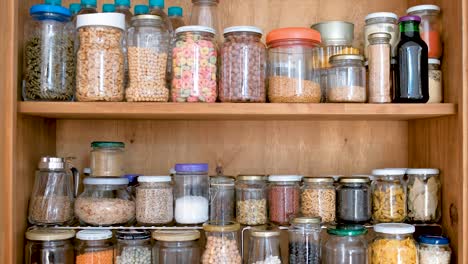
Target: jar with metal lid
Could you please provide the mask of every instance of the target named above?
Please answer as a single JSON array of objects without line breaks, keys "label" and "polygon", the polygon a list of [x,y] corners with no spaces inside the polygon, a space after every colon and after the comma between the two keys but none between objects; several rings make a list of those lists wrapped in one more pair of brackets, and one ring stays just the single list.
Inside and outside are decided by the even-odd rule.
[{"label": "jar with metal lid", "polygon": [[229,177],[225,176],[215,176],[210,178],[210,221],[222,221],[227,222],[235,220],[235,185],[234,178]]},{"label": "jar with metal lid", "polygon": [[402,179],[406,172],[404,169],[378,169],[371,171],[374,178],[372,182],[372,218],[375,223],[396,222],[404,222],[407,216],[406,192],[406,188],[403,183]]},{"label": "jar with metal lid", "polygon": [[424,40],[428,47],[428,57],[438,59],[442,56],[442,50],[443,50],[441,38],[441,28],[440,7],[436,5],[417,5],[419,6],[414,6],[407,9],[407,15],[413,15],[421,17],[420,30],[420,34],[422,39]]},{"label": "jar with metal lid", "polygon": [[265,230],[257,229],[253,228],[250,233],[249,251],[247,264],[281,264],[280,237],[280,229]]},{"label": "jar with metal lid", "polygon": [[428,61],[428,67],[429,73],[428,71],[429,83],[429,99],[428,103],[442,103],[443,99],[442,80],[442,72],[440,68],[440,60],[436,59],[429,58]]},{"label": "jar with metal lid", "polygon": [[320,45],[320,33],[312,29],[296,27],[298,28],[282,28],[273,30],[267,35],[266,40],[268,48],[268,80],[269,84],[268,91],[268,97],[271,103],[319,103],[321,100],[320,76],[318,71],[313,68],[314,49]]},{"label": "jar with metal lid", "polygon": [[75,263],[78,264],[87,264],[91,263],[108,264],[113,264],[114,258],[114,244],[112,239],[113,235],[111,230],[81,230],[76,234],[75,251],[76,260]]},{"label": "jar with metal lid", "polygon": [[364,66],[363,57],[360,55],[334,55],[329,59],[332,66],[328,71],[327,83],[327,101],[333,103],[365,103],[367,99],[366,84],[366,71]]},{"label": "jar with metal lid", "polygon": [[270,222],[279,225],[288,225],[291,219],[299,215],[300,209],[300,183],[302,179],[302,176],[296,175],[271,175],[268,179],[269,183],[268,192],[269,216]]},{"label": "jar with metal lid", "polygon": [[397,53],[397,46],[400,38],[400,34],[398,24],[398,15],[394,13],[388,12],[377,12],[368,14],[365,18],[364,34],[364,55],[367,60],[369,58],[368,47],[370,43],[369,40],[369,36],[374,33],[387,33],[391,35],[390,41],[391,51],[391,58],[395,57]]},{"label": "jar with metal lid", "polygon": [[92,149],[90,158],[92,177],[120,177],[125,174],[124,167],[124,152],[125,144],[121,142],[99,141],[95,141],[91,143]]},{"label": "jar with metal lid", "polygon": [[261,225],[266,224],[268,220],[267,217],[268,213],[267,208],[267,188],[266,177],[263,175],[238,175],[235,187],[236,189],[236,221],[243,225]]},{"label": "jar with metal lid", "polygon": [[63,230],[41,228],[37,229],[31,229],[26,232],[26,237],[27,241],[25,249],[25,264],[47,264],[53,262],[53,263],[70,264],[74,264],[74,249],[72,241],[75,236],[75,232],[72,230]]},{"label": "jar with metal lid", "polygon": [[329,227],[327,231],[329,237],[322,247],[322,263],[345,264],[368,264],[368,244],[365,236],[368,230],[362,225],[340,225],[335,227]]},{"label": "jar with metal lid", "polygon": [[390,43],[391,35],[387,33],[373,33],[369,35],[369,41],[368,52],[369,50],[368,71],[369,103],[391,103],[392,99],[391,82],[390,70],[391,62],[391,48]]},{"label": "jar with metal lid", "polygon": [[115,252],[115,264],[132,264],[134,263],[151,264],[152,260],[151,232],[144,230],[121,230],[116,233],[117,242]]},{"label": "jar with metal lid", "polygon": [[174,192],[175,206],[175,219],[178,224],[197,224],[206,222],[209,218],[209,187],[208,164],[204,163],[196,163],[192,164],[176,164],[175,169],[176,173],[174,178],[175,182]]},{"label": "jar with metal lid", "polygon": [[439,169],[408,169],[406,173],[408,177],[407,184],[408,192],[407,196],[408,216],[408,220],[412,222],[429,223],[437,223],[441,217],[441,186],[439,178]]},{"label": "jar with metal lid", "polygon": [[173,219],[173,204],[174,206],[172,180],[170,176],[138,176],[138,185],[136,189],[136,220],[141,225],[161,225],[170,223]]},{"label": "jar with metal lid", "polygon": [[180,231],[168,230],[155,231],[152,236],[155,241],[153,248],[153,264],[179,263],[190,264],[200,264],[200,243],[199,245],[200,232],[196,230],[186,230]]},{"label": "jar with metal lid", "polygon": [[382,224],[378,224],[374,226],[374,231],[376,235],[369,247],[369,263],[401,264],[414,264],[418,263],[417,248],[416,242],[413,238],[413,234],[415,231],[415,227],[409,224],[395,223],[386,223]]},{"label": "jar with metal lid", "polygon": [[336,201],[336,196],[334,183],[334,179],[331,177],[303,177],[303,183],[301,195],[301,211],[302,215],[310,217],[315,216],[320,216],[325,223],[330,223],[335,221]]},{"label": "jar with metal lid", "polygon": [[419,264],[449,264],[451,259],[451,255],[452,253],[449,242],[450,242],[448,238],[443,236],[421,235],[418,239],[419,245],[418,250],[419,260]]},{"label": "jar with metal lid", "polygon": [[206,235],[206,246],[200,263],[205,264],[215,263],[220,264],[242,264],[242,258],[240,254],[238,242],[238,232],[240,229],[240,225],[235,222],[219,222],[212,221],[202,224]]},{"label": "jar with metal lid", "polygon": [[300,264],[304,263],[313,264],[320,264],[321,252],[320,254],[321,235],[321,217],[300,217],[292,220],[290,228],[288,229],[289,241],[289,264]]},{"label": "jar with metal lid", "polygon": [[76,200],[75,205],[75,213],[81,223],[94,226],[102,226],[121,225],[131,223],[135,217],[135,203],[132,196],[128,192],[127,187],[128,183],[128,179],[122,178],[98,178],[88,177],[83,180],[84,190]]},{"label": "jar with metal lid", "polygon": [[369,222],[372,216],[371,193],[370,181],[368,177],[358,177],[355,176],[351,177],[345,177],[340,179],[336,194],[337,196],[337,211],[336,215],[338,223],[359,223],[363,224]]}]

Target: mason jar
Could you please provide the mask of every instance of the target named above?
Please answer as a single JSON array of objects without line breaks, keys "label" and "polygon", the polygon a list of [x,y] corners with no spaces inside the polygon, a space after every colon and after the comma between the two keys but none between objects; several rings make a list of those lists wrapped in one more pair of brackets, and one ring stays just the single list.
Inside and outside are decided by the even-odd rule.
[{"label": "mason jar", "polygon": [[327,102],[334,103],[365,103],[367,99],[366,84],[366,71],[364,65],[363,57],[360,55],[334,55],[329,59],[332,66],[328,71],[327,82]]},{"label": "mason jar", "polygon": [[407,194],[408,220],[412,222],[427,223],[437,223],[441,217],[441,184],[439,178],[439,169],[427,169],[408,169],[406,173],[408,177],[407,187],[408,189]]},{"label": "mason jar", "polygon": [[450,242],[448,238],[443,236],[422,235],[418,237],[419,246],[418,250],[419,260],[419,264],[431,264],[435,263],[440,264],[449,264],[451,259],[451,255],[452,253],[449,242]]},{"label": "mason jar", "polygon": [[390,34],[391,58],[395,57],[397,53],[397,46],[399,42],[400,37],[400,33],[398,23],[398,15],[394,13],[388,12],[377,12],[368,14],[365,18],[364,35],[364,55],[367,60],[369,58],[368,47],[370,43],[369,38],[370,35],[376,33],[386,33]]},{"label": "mason jar", "polygon": [[124,157],[125,144],[121,142],[99,141],[95,141],[91,143],[92,150],[90,155],[91,171],[93,177],[122,177],[125,173],[124,167],[125,163]]},{"label": "mason jar", "polygon": [[203,228],[206,235],[206,245],[201,262],[203,264],[209,264],[213,263],[222,264],[242,264],[242,258],[240,254],[238,240],[238,232],[240,229],[240,225],[235,222],[217,222],[211,221],[203,224]]},{"label": "mason jar", "polygon": [[267,230],[257,229],[252,229],[250,233],[249,250],[248,259],[247,264],[257,264],[261,263],[270,264],[281,264],[280,238],[280,230],[278,229]]},{"label": "mason jar", "polygon": [[420,29],[420,33],[421,37],[428,46],[428,57],[438,59],[442,56],[443,47],[442,46],[441,33],[442,24],[440,16],[440,7],[436,5],[417,5],[407,9],[407,15],[415,15],[421,17]]},{"label": "mason jar", "polygon": [[300,183],[303,176],[295,175],[271,175],[268,179],[269,183],[268,192],[269,216],[270,222],[279,225],[288,225],[291,219],[299,215],[300,209]]},{"label": "mason jar", "polygon": [[136,188],[136,220],[141,225],[163,225],[172,222],[173,218],[173,208],[174,204],[173,197],[173,191],[172,180],[170,176],[138,176],[138,185]]},{"label": "mason jar", "polygon": [[404,222],[407,216],[406,192],[406,188],[403,183],[402,179],[406,172],[406,169],[378,169],[371,171],[374,178],[372,182],[372,214],[374,223],[399,222]]},{"label": "mason jar", "polygon": [[292,264],[306,263],[311,264],[320,264],[321,252],[320,246],[321,244],[321,217],[299,217],[293,219],[288,230],[289,240],[289,263]]},{"label": "mason jar", "polygon": [[50,263],[49,260],[53,260],[54,263],[69,264],[74,264],[74,254],[73,239],[76,233],[72,230],[61,230],[40,228],[38,229],[31,229],[26,232],[26,237],[27,241],[25,249],[25,264],[45,264]]},{"label": "mason jar", "polygon": [[75,263],[78,264],[99,263],[100,264],[114,264],[114,244],[112,240],[113,235],[111,230],[81,230],[76,234],[75,251],[76,260]]},{"label": "mason jar", "polygon": [[369,249],[369,263],[401,264],[418,263],[418,259],[417,246],[416,241],[412,238],[416,228],[412,225],[399,223],[385,223],[383,224],[378,224],[374,226],[375,237],[371,243]]},{"label": "mason jar", "polygon": [[266,176],[262,175],[238,175],[235,187],[236,189],[236,221],[243,225],[261,225],[266,224],[268,220],[267,197],[267,189]]},{"label": "mason jar", "polygon": [[210,178],[210,221],[222,221],[226,222],[235,220],[235,197],[234,178],[229,177],[225,176],[215,176]]},{"label": "mason jar", "polygon": [[329,237],[323,246],[322,251],[322,263],[345,264],[368,264],[368,244],[365,236],[367,233],[367,229],[361,225],[340,225],[335,227],[329,227],[327,230]]},{"label": "mason jar", "polygon": [[334,179],[331,177],[303,177],[303,183],[301,195],[301,211],[302,215],[310,217],[315,216],[320,216],[323,222],[327,223],[331,223],[335,221],[336,203],[336,196],[334,184]]},{"label": "mason jar", "polygon": [[116,232],[117,243],[115,251],[115,264],[139,263],[146,264],[151,264],[152,259],[151,232],[144,230],[120,230]]},{"label": "mason jar", "polygon": [[153,264],[179,263],[190,264],[200,264],[200,243],[199,245],[200,232],[196,230],[162,230],[160,231],[155,231],[152,236],[155,241],[153,248]]},{"label": "mason jar", "polygon": [[371,220],[372,214],[371,189],[369,177],[354,177],[344,177],[340,179],[336,194],[337,198],[337,222],[342,223],[347,223],[362,224],[367,223]]}]

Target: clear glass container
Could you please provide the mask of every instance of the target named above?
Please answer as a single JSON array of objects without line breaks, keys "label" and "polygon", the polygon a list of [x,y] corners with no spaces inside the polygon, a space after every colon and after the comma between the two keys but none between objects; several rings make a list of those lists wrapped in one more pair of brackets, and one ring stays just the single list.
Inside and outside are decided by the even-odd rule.
[{"label": "clear glass container", "polygon": [[235,220],[235,183],[233,178],[224,176],[215,176],[210,178],[210,221],[218,221],[227,222]]},{"label": "clear glass container", "polygon": [[440,66],[440,60],[436,59],[431,59],[431,57],[428,61],[428,67],[429,73],[428,71],[429,83],[429,99],[428,103],[442,103],[443,99],[442,80],[442,72]]},{"label": "clear glass container", "polygon": [[75,249],[75,253],[76,259],[75,264],[89,264],[93,263],[106,264],[114,264],[114,244],[112,239],[113,235],[111,230],[81,230],[76,235]]},{"label": "clear glass container", "polygon": [[72,230],[57,230],[41,228],[42,229],[31,229],[26,232],[26,237],[27,241],[25,249],[25,264],[47,264],[51,263],[74,264],[74,254],[73,239],[76,233]]},{"label": "clear glass container", "polygon": [[125,174],[124,167],[125,161],[124,163],[125,154],[124,149],[126,145],[122,142],[96,141],[91,143],[92,150],[90,154],[91,172],[93,177],[120,177]]},{"label": "clear glass container", "polygon": [[320,217],[300,217],[292,220],[291,225],[288,230],[289,240],[289,264],[296,264],[303,263],[312,264],[320,264],[321,248],[320,250],[321,238],[321,221]]},{"label": "clear glass container", "polygon": [[411,7],[407,10],[408,15],[415,15],[421,17],[420,30],[420,34],[422,39],[424,40],[428,47],[428,58],[434,58],[439,59],[442,55],[443,48],[441,38],[441,27],[442,29],[440,14],[440,7],[436,5],[419,5]]},{"label": "clear glass container", "polygon": [[412,234],[415,232],[415,227],[409,224],[391,223],[386,223],[384,224],[378,224],[374,226],[375,236],[369,248],[369,263],[401,264],[414,264],[418,263],[417,246]]},{"label": "clear glass container", "polygon": [[419,245],[418,250],[419,260],[419,264],[449,264],[451,259],[452,252],[450,246],[448,237],[427,235],[423,235],[418,238]]},{"label": "clear glass container", "polygon": [[322,263],[345,264],[368,264],[368,245],[366,237],[367,230],[364,226],[358,225],[343,225],[345,226],[329,227],[327,231],[329,237],[322,247]]},{"label": "clear glass container", "polygon": [[151,234],[149,231],[143,230],[121,230],[116,232],[117,242],[115,250],[115,264],[129,264],[133,263],[152,264],[152,257]]},{"label": "clear glass container", "polygon": [[387,33],[374,33],[369,36],[368,56],[369,56],[368,64],[369,74],[368,78],[369,96],[369,103],[392,103],[391,78],[390,74],[391,58],[391,48],[390,43],[391,35]]},{"label": "clear glass container", "polygon": [[367,60],[369,57],[368,47],[370,43],[369,40],[369,36],[374,33],[387,33],[391,35],[390,42],[391,50],[391,54],[392,58],[396,56],[397,52],[397,46],[399,42],[400,37],[400,33],[398,25],[398,15],[394,13],[388,12],[377,12],[368,14],[365,18],[364,35],[364,55]]},{"label": "clear glass container", "polygon": [[407,188],[408,188],[407,193],[408,220],[412,222],[427,223],[437,223],[441,217],[441,184],[439,178],[439,169],[408,169],[406,173],[408,177]]},{"label": "clear glass container", "polygon": [[372,216],[374,223],[399,222],[404,222],[407,216],[406,193],[406,188],[402,181],[406,171],[405,169],[377,169],[372,171],[374,178],[372,182]]},{"label": "clear glass container", "polygon": [[328,70],[327,83],[327,102],[334,103],[365,103],[367,98],[366,87],[366,71],[364,66],[363,57],[360,55],[335,55],[330,58],[330,62],[333,66]]},{"label": "clear glass container", "polygon": [[281,264],[280,237],[280,230],[275,229],[271,230],[252,229],[250,233],[249,250],[248,259],[247,264]]},{"label": "clear glass container", "polygon": [[127,189],[128,179],[124,178],[98,178],[88,177],[83,180],[84,190],[75,201],[75,214],[79,219],[81,223],[94,226],[100,226],[123,225],[130,223],[135,219],[135,203],[132,196],[129,193]]},{"label": "clear glass container", "polygon": [[79,101],[123,101],[124,97],[124,84],[125,59],[123,47],[123,41],[125,29],[125,15],[117,13],[100,13],[94,14],[79,15],[77,18],[77,27],[79,43],[77,54],[76,85],[76,99]]},{"label": "clear glass container", "polygon": [[174,194],[175,204],[175,219],[178,224],[198,224],[206,222],[209,218],[209,187],[208,164],[204,163],[195,164],[176,164],[175,169],[176,173],[174,178],[175,182]]},{"label": "clear glass container", "polygon": [[153,248],[153,264],[179,263],[190,264],[200,264],[200,243],[199,245],[200,232],[195,230],[186,230],[182,231],[176,230],[178,231],[155,231],[152,236],[155,241]]},{"label": "clear glass container", "polygon": [[340,179],[336,194],[337,198],[337,211],[336,215],[338,223],[351,223],[360,224],[368,223],[371,219],[372,215],[371,196],[371,189],[369,177],[356,177],[345,177]]},{"label": "clear glass container", "polygon": [[132,19],[132,25],[127,34],[128,42],[129,83],[126,92],[126,101],[146,101],[167,102],[169,98],[169,90],[167,86],[166,75],[166,68],[168,61],[169,48],[171,36],[166,26],[159,16],[151,15],[139,15]]},{"label": "clear glass container", "polygon": [[24,101],[71,101],[74,95],[75,77],[75,71],[74,36],[72,27],[69,26],[71,14],[68,9],[60,6],[39,4],[41,5],[33,5],[30,9],[30,20],[25,24],[24,33],[24,39],[23,86],[22,92]]},{"label": "clear glass container", "polygon": [[[191,14],[188,25],[196,25],[208,27],[212,28],[218,33],[223,32],[218,18],[218,8],[219,0],[192,0],[192,9]],[[218,35],[218,41],[221,41],[221,37],[222,36]]]},{"label": "clear glass container", "polygon": [[279,225],[288,225],[291,219],[299,215],[300,209],[300,191],[301,193],[300,183],[303,176],[295,175],[272,175],[268,177],[269,182],[268,193],[269,217],[270,222]]},{"label": "clear glass container", "polygon": [[263,175],[238,175],[236,183],[236,221],[243,225],[261,225],[266,224],[268,220],[267,195],[267,188],[266,177]]},{"label": "clear glass container", "polygon": [[237,26],[224,29],[224,42],[221,48],[220,82],[219,83],[219,98],[221,102],[266,102],[266,85],[265,81],[266,75],[266,46],[261,42],[262,30],[256,27],[250,26]]},{"label": "clear glass container", "polygon": [[139,225],[164,225],[172,222],[173,218],[174,202],[172,180],[170,176],[141,176],[137,178],[139,184],[136,188],[136,219]]},{"label": "clear glass container", "polygon": [[240,229],[240,224],[233,222],[218,222],[211,221],[202,225],[206,235],[206,243],[205,250],[202,256],[201,263],[206,264],[216,263],[217,264],[242,264],[242,258],[240,254],[238,240],[238,232]]},{"label": "clear glass container", "polygon": [[307,177],[303,179],[303,183],[301,195],[301,212],[303,216],[311,217],[316,216],[320,216],[323,222],[327,223],[331,223],[335,221],[336,203],[336,196],[334,183],[334,179],[331,177]]},{"label": "clear glass container", "polygon": [[171,22],[173,29],[174,30],[175,30],[180,27],[185,26],[185,23],[183,17],[183,11],[182,7],[176,6],[172,6],[168,8],[168,17]]}]

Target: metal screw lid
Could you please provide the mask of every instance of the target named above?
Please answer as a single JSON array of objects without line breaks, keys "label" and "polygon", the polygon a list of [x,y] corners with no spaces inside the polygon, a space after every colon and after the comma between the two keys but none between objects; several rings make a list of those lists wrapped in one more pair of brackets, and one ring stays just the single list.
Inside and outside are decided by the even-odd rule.
[{"label": "metal screw lid", "polygon": [[38,167],[40,169],[64,169],[65,167],[65,159],[63,158],[57,157],[43,156],[45,157],[41,157]]}]

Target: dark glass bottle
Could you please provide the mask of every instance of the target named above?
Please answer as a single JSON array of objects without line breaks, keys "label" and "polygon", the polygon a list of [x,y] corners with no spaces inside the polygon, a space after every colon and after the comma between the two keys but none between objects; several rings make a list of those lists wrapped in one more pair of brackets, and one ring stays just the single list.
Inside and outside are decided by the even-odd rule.
[{"label": "dark glass bottle", "polygon": [[404,16],[399,19],[399,24],[401,35],[400,41],[397,47],[397,61],[395,74],[396,80],[393,102],[398,103],[425,103],[429,100],[428,81],[428,45],[421,39],[419,31],[420,17],[416,16]]}]

